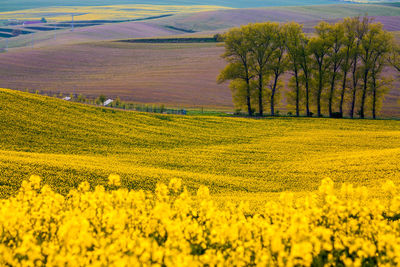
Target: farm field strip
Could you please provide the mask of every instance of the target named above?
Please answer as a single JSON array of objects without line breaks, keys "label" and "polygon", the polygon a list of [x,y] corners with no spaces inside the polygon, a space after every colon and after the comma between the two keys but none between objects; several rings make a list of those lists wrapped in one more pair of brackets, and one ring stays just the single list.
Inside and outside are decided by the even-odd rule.
[{"label": "farm field strip", "polygon": [[[34,48],[53,48],[71,44],[77,44],[98,41],[114,40],[130,38],[143,38],[156,37],[177,36],[183,34],[183,32],[155,24],[151,24],[147,22],[134,21],[132,22],[127,22],[108,24],[95,26],[75,28],[72,32],[69,27],[55,31],[37,31],[32,34],[34,35],[21,35],[7,39],[9,49],[16,48],[25,48],[32,49],[32,37],[34,42]],[[4,49],[6,44],[6,39],[0,39],[0,49]]]},{"label": "farm field strip", "polygon": [[16,11],[0,12],[0,20],[14,19],[19,20],[36,20],[44,17],[52,22],[57,21],[71,21],[71,14],[75,14],[75,20],[80,21],[109,20],[121,20],[143,18],[170,14],[189,13],[209,11],[223,9],[230,9],[226,7],[207,5],[156,5],[108,5],[106,6],[73,6],[51,7],[46,7],[31,9],[20,10]]},{"label": "farm field strip", "polygon": [[368,4],[339,4],[335,5],[296,6],[288,7],[269,7],[253,9],[250,8],[246,9],[220,10],[205,12],[185,14],[185,13],[175,15],[175,16],[158,19],[151,22],[160,25],[171,25],[178,28],[189,29],[196,31],[206,31],[225,30],[229,28],[245,25],[250,23],[270,21],[283,22],[294,21],[306,24],[308,31],[321,20],[335,20],[347,17],[362,16],[366,14],[372,17],[376,17],[376,21],[380,21],[384,24],[388,24],[391,31],[400,30],[400,8],[380,5]]},{"label": "farm field strip", "polygon": [[[202,185],[209,186],[213,196],[221,204],[224,199],[249,200],[253,209],[258,209],[266,199],[276,199],[280,192],[291,191],[298,197],[317,189],[321,179],[328,177],[339,183],[347,182],[367,186],[375,191],[374,197],[382,197],[381,182],[388,178],[400,184],[400,122],[392,120],[350,120],[291,118],[281,118],[257,120],[223,117],[160,115],[98,108],[31,94],[8,90],[1,90],[0,128],[2,133],[0,157],[0,190],[2,198],[15,193],[22,181],[32,174],[40,175],[55,191],[65,194],[83,181],[89,181],[92,186],[107,183],[107,178],[112,172],[121,175],[123,186],[133,189],[153,190],[158,181],[168,182],[171,178],[180,178],[192,192]],[[254,196],[264,196],[263,200]]]},{"label": "farm field strip", "polygon": [[[216,84],[216,78],[227,63],[220,57],[224,51],[222,45],[213,43],[173,44],[157,44],[129,43],[109,41],[103,41],[74,45],[65,45],[49,48],[33,49],[26,49],[0,54],[0,60],[8,63],[0,66],[0,72],[4,74],[0,86],[7,88],[23,90],[27,88],[34,90],[42,90],[50,95],[61,92],[68,95],[73,92],[89,96],[96,97],[101,94],[114,98],[118,96],[124,100],[140,103],[160,103],[170,106],[196,106],[229,108],[233,110],[231,91],[227,84]],[[397,103],[400,94],[398,89],[400,85],[399,79],[396,78],[390,91],[384,101],[380,117],[400,117],[400,107]],[[281,94],[283,100],[277,108],[285,114],[288,110],[286,103],[286,87]],[[388,68],[387,74],[398,77],[397,73]],[[285,74],[284,79],[286,86],[290,76]]]},{"label": "farm field strip", "polygon": [[[14,89],[22,89],[29,88],[47,91],[69,93],[73,91],[89,96],[103,93],[112,97],[118,96],[126,100],[147,103],[181,104],[201,106],[219,106],[232,107],[230,89],[225,85],[217,85],[216,77],[225,64],[220,57],[224,49],[213,44],[132,44],[108,42],[90,44],[56,47],[51,49],[27,50],[0,54],[0,61],[9,63],[0,66],[0,71],[5,75],[1,82],[1,86]],[[67,60],[72,57],[76,60]]]}]

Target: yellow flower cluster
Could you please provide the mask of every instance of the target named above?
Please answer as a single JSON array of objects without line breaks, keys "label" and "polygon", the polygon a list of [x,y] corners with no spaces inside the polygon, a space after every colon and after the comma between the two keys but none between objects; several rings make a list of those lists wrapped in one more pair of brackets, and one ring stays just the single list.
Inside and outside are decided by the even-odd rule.
[{"label": "yellow flower cluster", "polygon": [[283,193],[279,201],[266,204],[265,209],[257,214],[251,214],[246,204],[228,204],[223,208],[219,208],[210,197],[207,187],[200,187],[196,196],[191,196],[178,179],[172,179],[168,186],[158,183],[154,194],[118,188],[119,176],[111,175],[109,182],[110,187],[97,186],[92,192],[87,181],[65,196],[55,193],[36,176],[32,176],[29,181],[24,181],[19,193],[14,197],[0,201],[0,266],[23,266],[177,266],[246,266],[250,265],[263,266],[311,266],[335,265],[364,266],[377,265],[388,266],[400,264],[400,229],[399,218],[400,196],[395,185],[389,181],[383,186],[388,196],[386,203],[368,200],[367,188],[354,188],[346,183],[338,192],[330,179],[325,179],[317,192],[295,201],[291,193]]}]

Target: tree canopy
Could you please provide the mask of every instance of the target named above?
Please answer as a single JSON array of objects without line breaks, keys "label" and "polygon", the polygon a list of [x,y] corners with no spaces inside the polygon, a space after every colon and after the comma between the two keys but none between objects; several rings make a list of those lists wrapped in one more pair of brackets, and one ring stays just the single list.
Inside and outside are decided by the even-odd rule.
[{"label": "tree canopy", "polygon": [[317,116],[322,116],[327,112],[330,117],[343,117],[346,109],[350,118],[357,114],[364,119],[367,109],[371,110],[371,117],[376,118],[380,104],[391,83],[391,79],[383,74],[383,70],[390,65],[400,71],[399,47],[390,33],[384,30],[381,24],[375,23],[368,18],[354,17],[335,23],[322,22],[315,26],[315,32],[311,37],[303,32],[302,25],[293,22],[282,24],[269,22],[252,24],[232,29],[222,36],[225,43],[225,52],[223,56],[228,64],[218,77],[218,82],[230,81],[230,85],[233,95],[233,100],[237,109],[246,109],[249,116],[256,114],[263,116],[269,103],[271,116],[276,115],[276,108],[282,89],[285,85],[283,77],[290,77],[287,83],[286,98],[289,109],[294,109],[296,116],[304,115],[312,117],[314,110]]}]

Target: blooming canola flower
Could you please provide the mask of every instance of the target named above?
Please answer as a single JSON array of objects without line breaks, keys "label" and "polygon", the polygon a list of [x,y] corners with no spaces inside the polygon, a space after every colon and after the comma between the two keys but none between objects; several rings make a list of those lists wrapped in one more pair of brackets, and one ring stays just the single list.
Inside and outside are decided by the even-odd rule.
[{"label": "blooming canola flower", "polygon": [[86,181],[66,196],[55,193],[49,186],[42,183],[39,176],[32,176],[28,181],[24,181],[17,195],[0,201],[0,266],[199,266],[281,266],[342,265],[357,266],[376,265],[391,266],[400,264],[400,232],[399,215],[400,197],[396,185],[389,180],[382,186],[388,196],[386,203],[368,199],[368,190],[344,184],[341,190],[336,190],[331,179],[324,179],[318,191],[310,194],[301,199],[295,199],[285,192],[278,201],[266,204],[264,210],[253,214],[246,203],[234,204],[228,203],[222,208],[211,199],[208,187],[201,186],[196,195],[191,195],[178,179],[171,179],[168,185],[158,184],[155,193],[122,189],[119,175],[110,175],[108,186],[98,186],[92,190]]}]

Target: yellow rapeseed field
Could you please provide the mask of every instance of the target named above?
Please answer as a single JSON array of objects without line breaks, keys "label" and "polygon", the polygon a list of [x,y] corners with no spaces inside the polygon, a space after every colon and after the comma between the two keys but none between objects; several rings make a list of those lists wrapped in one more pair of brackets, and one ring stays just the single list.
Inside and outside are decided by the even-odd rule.
[{"label": "yellow rapeseed field", "polygon": [[129,112],[82,105],[47,97],[4,89],[0,89],[0,194],[2,198],[16,194],[23,180],[34,174],[39,175],[55,191],[64,195],[84,181],[89,182],[92,188],[98,185],[106,185],[110,173],[120,174],[122,186],[129,189],[141,189],[153,191],[159,181],[166,183],[173,178],[180,178],[189,191],[194,192],[202,185],[210,188],[213,199],[220,203],[227,201],[239,202],[247,199],[253,211],[263,207],[266,200],[279,198],[280,192],[291,191],[298,197],[308,192],[317,190],[321,180],[328,177],[338,184],[347,183],[366,186],[373,192],[372,197],[384,198],[381,182],[389,179],[398,185],[400,178],[400,121],[390,120],[344,120],[309,118],[289,118],[255,119],[202,116],[184,116]]},{"label": "yellow rapeseed field", "polygon": [[397,188],[391,180],[382,185],[388,197],[385,201],[368,201],[368,191],[365,187],[355,188],[347,183],[343,185],[339,195],[335,193],[333,181],[329,179],[323,180],[318,192],[308,195],[300,201],[295,201],[291,193],[282,194],[279,201],[267,203],[259,214],[250,214],[247,204],[228,204],[221,210],[210,197],[208,188],[203,186],[198,189],[196,196],[191,196],[178,179],[172,179],[168,185],[158,184],[153,194],[119,188],[120,180],[118,175],[111,175],[106,187],[98,186],[91,192],[89,183],[85,182],[65,196],[56,193],[37,176],[31,176],[30,181],[24,181],[20,190],[15,197],[0,201],[0,265],[5,266],[202,266],[393,266],[400,264],[400,227],[399,220],[400,196]]},{"label": "yellow rapeseed field", "polygon": [[400,265],[400,194],[398,190],[400,174],[400,122],[395,120],[343,120],[316,118],[289,118],[255,119],[226,117],[169,115],[131,112],[72,103],[54,98],[4,89],[0,89],[0,260],[0,266],[303,266],[349,266]]}]

